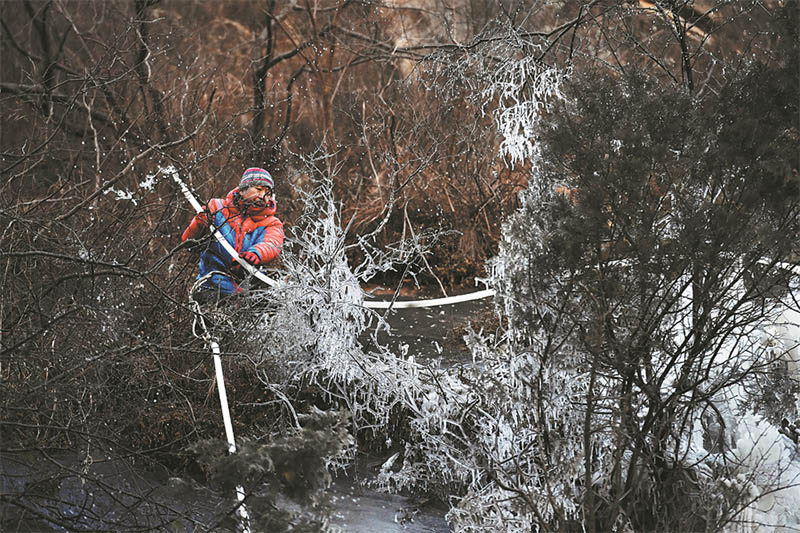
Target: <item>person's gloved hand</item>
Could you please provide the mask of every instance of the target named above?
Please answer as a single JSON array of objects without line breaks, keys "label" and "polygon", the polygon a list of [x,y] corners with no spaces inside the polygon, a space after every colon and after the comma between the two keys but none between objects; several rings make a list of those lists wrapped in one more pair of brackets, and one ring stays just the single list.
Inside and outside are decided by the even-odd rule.
[{"label": "person's gloved hand", "polygon": [[240,254],[240,257],[249,263],[254,266],[258,266],[261,262],[260,258],[256,252],[247,251]]},{"label": "person's gloved hand", "polygon": [[208,204],[203,205],[203,212],[197,214],[198,224],[203,227],[208,227],[209,221],[213,221],[213,214]]},{"label": "person's gloved hand", "polygon": [[[241,259],[242,258],[250,264],[254,266],[258,266],[261,261],[258,255],[255,252],[247,251],[239,254]],[[234,275],[239,276],[243,275],[243,268],[241,264],[235,261],[232,267],[231,266],[231,271]]]}]

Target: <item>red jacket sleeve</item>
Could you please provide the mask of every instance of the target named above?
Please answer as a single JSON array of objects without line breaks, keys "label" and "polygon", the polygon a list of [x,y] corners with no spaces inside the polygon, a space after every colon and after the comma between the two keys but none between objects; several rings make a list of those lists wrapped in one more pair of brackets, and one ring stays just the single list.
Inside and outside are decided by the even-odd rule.
[{"label": "red jacket sleeve", "polygon": [[265,227],[265,233],[262,241],[250,248],[258,253],[262,263],[266,263],[273,260],[280,254],[284,240],[284,235],[283,224],[279,219],[275,218],[273,223]]},{"label": "red jacket sleeve", "polygon": [[195,215],[189,225],[182,234],[181,241],[185,241],[189,239],[196,239],[204,235],[208,227],[208,224],[204,213],[200,213]]}]

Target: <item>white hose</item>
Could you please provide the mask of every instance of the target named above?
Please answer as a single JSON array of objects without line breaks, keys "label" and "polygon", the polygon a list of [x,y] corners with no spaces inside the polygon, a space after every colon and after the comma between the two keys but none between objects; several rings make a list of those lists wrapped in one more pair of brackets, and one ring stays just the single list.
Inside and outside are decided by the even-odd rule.
[{"label": "white hose", "polygon": [[[227,396],[220,354],[220,348],[218,342],[212,337],[205,320],[200,304],[190,296],[190,300],[195,312],[195,317],[192,327],[192,331],[195,336],[204,340],[212,351],[215,369],[215,373],[226,438],[229,446],[228,451],[232,454],[236,452],[235,440]],[[250,533],[249,513],[245,504],[245,491],[241,485],[237,485],[235,490],[239,504],[235,512],[239,518],[242,533]],[[194,292],[195,286],[190,294]]]},{"label": "white hose", "polygon": [[[432,307],[452,304],[489,297],[495,294],[495,290],[484,290],[452,297],[424,300],[404,301],[363,301],[363,307],[376,309],[399,308],[417,308]],[[219,232],[214,230],[213,224],[209,221],[214,236],[227,252],[248,272],[258,279],[272,287],[277,286],[278,282],[268,277],[263,273],[241,258],[237,252]],[[178,177],[177,173],[172,173],[173,178],[180,187],[184,195],[193,207],[197,213],[203,213],[204,209],[194,196],[185,183]]]},{"label": "white hose", "polygon": [[406,301],[364,301],[363,306],[369,308],[381,309],[392,308],[421,308],[455,304],[494,296],[495,290],[491,289],[487,289],[466,294],[442,298]]},{"label": "white hose", "polygon": [[[232,454],[236,452],[236,448],[234,435],[227,397],[220,355],[220,349],[218,344],[215,340],[211,340],[209,344],[212,349],[220,402],[221,406],[226,437],[229,445],[229,452]],[[237,515],[239,516],[243,533],[250,533],[249,520],[249,514],[244,503],[245,495],[244,488],[240,485],[236,485],[236,492],[237,498],[240,504],[237,510]]]}]

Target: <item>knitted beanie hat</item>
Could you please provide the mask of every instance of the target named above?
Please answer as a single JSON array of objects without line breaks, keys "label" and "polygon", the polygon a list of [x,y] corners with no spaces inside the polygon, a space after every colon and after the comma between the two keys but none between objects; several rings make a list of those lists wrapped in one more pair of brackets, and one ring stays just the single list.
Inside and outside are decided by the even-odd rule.
[{"label": "knitted beanie hat", "polygon": [[273,178],[269,172],[261,168],[253,167],[255,168],[248,168],[243,174],[239,186],[239,190],[244,190],[250,187],[257,186],[266,186],[270,188],[274,187]]}]

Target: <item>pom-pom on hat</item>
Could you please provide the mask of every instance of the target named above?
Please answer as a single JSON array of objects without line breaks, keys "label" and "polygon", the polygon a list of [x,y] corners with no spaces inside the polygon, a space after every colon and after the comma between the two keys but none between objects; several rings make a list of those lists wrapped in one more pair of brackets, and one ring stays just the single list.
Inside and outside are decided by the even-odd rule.
[{"label": "pom-pom on hat", "polygon": [[261,168],[253,167],[255,168],[249,168],[244,171],[239,185],[239,189],[242,190],[255,186],[266,186],[270,188],[274,187],[273,178],[269,172]]}]

